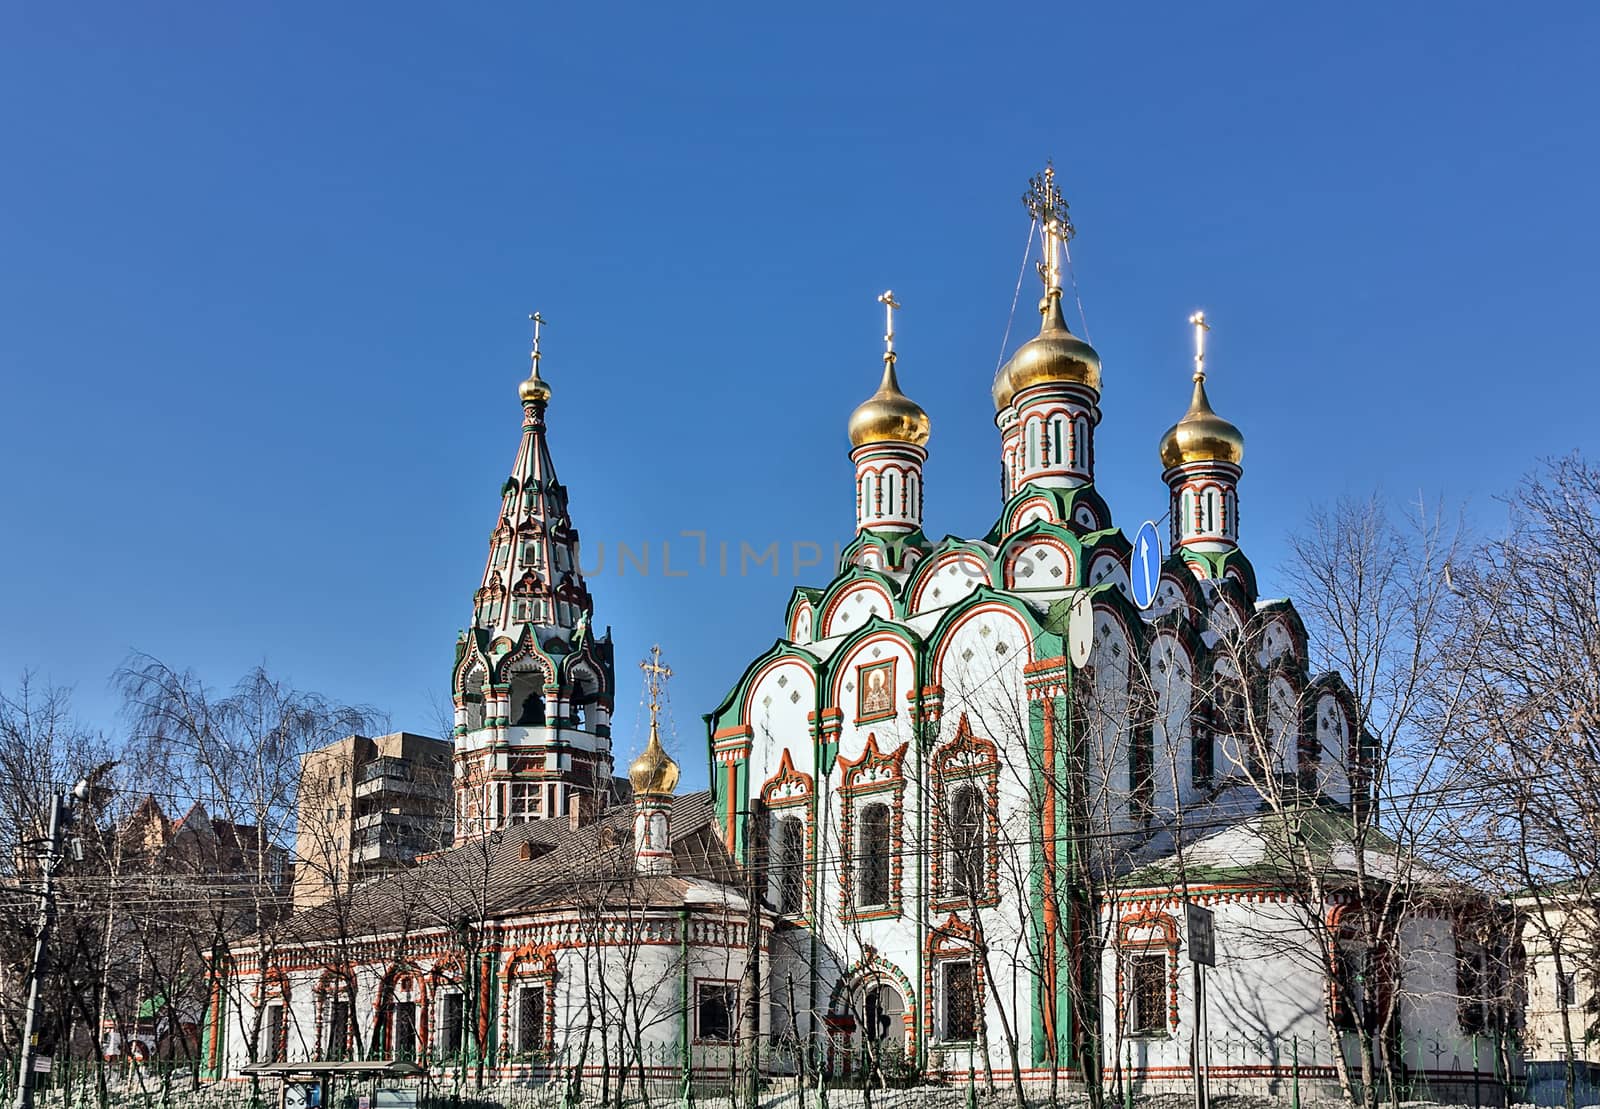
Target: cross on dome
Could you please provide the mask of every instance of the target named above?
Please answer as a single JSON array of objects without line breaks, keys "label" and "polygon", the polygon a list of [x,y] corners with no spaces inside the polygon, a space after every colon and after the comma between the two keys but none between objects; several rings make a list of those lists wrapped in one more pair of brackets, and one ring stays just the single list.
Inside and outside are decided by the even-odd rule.
[{"label": "cross on dome", "polygon": [[886,331],[884,338],[886,348],[884,357],[886,361],[893,361],[896,356],[894,348],[894,311],[902,306],[891,289],[886,291],[878,297],[878,301],[886,306]]},{"label": "cross on dome", "polygon": [[1203,382],[1205,378],[1204,357],[1205,335],[1210,329],[1203,311],[1197,311],[1190,316],[1189,321],[1195,327],[1195,346],[1196,352],[1194,358],[1195,367],[1193,379],[1198,382]]},{"label": "cross on dome", "polygon": [[1048,292],[1061,287],[1061,271],[1060,254],[1063,247],[1076,233],[1070,219],[1069,207],[1055,182],[1055,174],[1052,161],[1047,160],[1046,170],[1030,178],[1028,191],[1022,197],[1023,203],[1041,229],[1045,246],[1045,260],[1039,264],[1038,270]]},{"label": "cross on dome", "polygon": [[541,331],[546,322],[539,311],[534,311],[527,316],[533,325],[533,332],[530,375],[519,387],[519,394],[525,404],[543,405],[548,403],[552,392],[549,386],[542,378],[539,371],[541,356]]}]

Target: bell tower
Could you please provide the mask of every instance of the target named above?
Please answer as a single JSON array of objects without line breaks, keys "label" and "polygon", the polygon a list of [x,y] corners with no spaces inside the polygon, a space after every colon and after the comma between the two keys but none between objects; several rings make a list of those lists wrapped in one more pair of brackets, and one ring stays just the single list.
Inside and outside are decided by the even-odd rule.
[{"label": "bell tower", "polygon": [[579,537],[569,514],[567,491],[558,479],[548,444],[546,418],[553,391],[541,375],[543,316],[534,314],[530,374],[519,386],[521,439],[502,496],[481,582],[474,595],[471,626],[457,637],[453,682],[457,843],[511,824],[567,814],[574,804],[603,807],[613,800],[611,717],[614,705],[614,668],[611,635],[596,636],[592,627],[593,603],[579,567]]}]

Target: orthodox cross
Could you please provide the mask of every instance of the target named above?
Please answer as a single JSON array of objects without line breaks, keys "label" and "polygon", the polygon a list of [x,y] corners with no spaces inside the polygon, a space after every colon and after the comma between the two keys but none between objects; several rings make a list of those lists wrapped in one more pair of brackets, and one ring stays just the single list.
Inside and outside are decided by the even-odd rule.
[{"label": "orthodox cross", "polygon": [[1068,205],[1056,184],[1053,163],[1047,161],[1046,170],[1030,179],[1028,191],[1022,197],[1023,203],[1040,227],[1044,237],[1046,258],[1039,265],[1039,273],[1048,290],[1060,287],[1060,251],[1063,245],[1074,236],[1075,230],[1070,219]]},{"label": "orthodox cross", "polygon": [[546,323],[540,312],[536,311],[528,316],[529,320],[533,322],[533,340],[532,357],[536,366],[541,356],[540,347],[542,326]]},{"label": "orthodox cross", "polygon": [[1195,368],[1193,379],[1198,382],[1203,382],[1205,378],[1204,357],[1205,335],[1210,329],[1205,319],[1204,311],[1195,311],[1188,320],[1195,328],[1195,354],[1194,358]]},{"label": "orthodox cross", "polygon": [[903,306],[896,300],[892,290],[887,290],[878,297],[878,301],[886,306],[886,332],[884,338],[886,346],[886,351],[884,357],[886,361],[894,361],[896,357],[894,347],[894,311]]},{"label": "orthodox cross", "polygon": [[661,663],[661,648],[656,644],[651,650],[650,658],[640,663],[640,668],[645,674],[652,725],[655,723],[660,707],[660,695],[665,679],[670,677],[672,673],[671,669]]}]

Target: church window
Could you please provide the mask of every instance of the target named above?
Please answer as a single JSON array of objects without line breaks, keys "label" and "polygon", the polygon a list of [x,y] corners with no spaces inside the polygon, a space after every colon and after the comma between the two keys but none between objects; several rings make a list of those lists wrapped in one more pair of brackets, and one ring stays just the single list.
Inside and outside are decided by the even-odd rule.
[{"label": "church window", "polygon": [[1460,1025],[1463,1032],[1471,1036],[1489,1031],[1487,985],[1487,958],[1483,947],[1457,935],[1457,991]]},{"label": "church window", "polygon": [[392,1006],[393,1020],[392,1026],[393,1034],[391,1050],[394,1058],[408,1060],[414,1057],[417,1043],[417,1006],[415,1002],[408,1001],[396,1003]]},{"label": "church window", "polygon": [[950,807],[949,881],[951,894],[961,896],[981,893],[985,887],[985,808],[981,794],[976,786],[966,785],[955,790]]},{"label": "church window", "polygon": [[1064,456],[1062,449],[1062,428],[1063,420],[1058,417],[1051,421],[1052,447],[1051,456],[1058,464]]},{"label": "church window", "polygon": [[439,1047],[442,1054],[448,1057],[458,1055],[463,1047],[463,1038],[464,1024],[463,1020],[464,1006],[462,993],[450,992],[443,995],[440,1011]]},{"label": "church window", "polygon": [[736,1004],[736,987],[733,983],[698,981],[696,985],[696,1039],[702,1041],[725,1043],[733,1040],[733,1015]]},{"label": "church window", "polygon": [[1203,712],[1192,722],[1191,739],[1191,779],[1193,784],[1198,787],[1210,786],[1215,770],[1214,739],[1210,721]]},{"label": "church window", "polygon": [[1334,985],[1335,1001],[1335,1021],[1340,1027],[1355,1028],[1359,1023],[1369,1028],[1376,1028],[1376,1011],[1369,1011],[1367,988],[1372,979],[1373,963],[1368,949],[1360,942],[1342,941],[1335,950],[1336,977]]},{"label": "church window", "polygon": [[1039,455],[1039,428],[1037,422],[1031,420],[1026,427],[1027,455],[1027,464],[1030,469],[1037,467]]},{"label": "church window", "polygon": [[537,726],[544,724],[544,703],[542,674],[535,672],[521,672],[512,675],[509,697],[508,713],[511,725],[520,727]]},{"label": "church window", "polygon": [[1079,418],[1074,423],[1076,430],[1076,438],[1075,452],[1080,469],[1086,469],[1090,466],[1089,447],[1089,425],[1085,419]]},{"label": "church window", "polygon": [[886,511],[891,514],[896,513],[895,500],[895,482],[893,472],[884,474],[885,488]]},{"label": "church window", "polygon": [[776,860],[779,911],[790,915],[802,913],[805,881],[805,825],[799,817],[787,816],[778,820]]},{"label": "church window", "polygon": [[512,782],[510,789],[510,805],[508,814],[509,822],[513,824],[525,823],[538,819],[540,808],[539,804],[540,792],[538,783],[526,782]]},{"label": "church window", "polygon": [[1167,954],[1158,952],[1132,954],[1127,958],[1128,1006],[1128,1033],[1135,1036],[1164,1034],[1165,1028],[1168,985]]},{"label": "church window", "polygon": [[891,813],[888,805],[875,801],[861,809],[859,840],[857,851],[857,906],[862,907],[873,907],[887,904],[890,899],[890,829]]},{"label": "church window", "polygon": [[265,1012],[264,1033],[267,1039],[266,1050],[266,1062],[282,1062],[286,1058],[287,1040],[287,1024],[284,1005],[279,1004],[268,1005]]},{"label": "church window", "polygon": [[1228,735],[1237,736],[1245,734],[1248,729],[1247,708],[1242,684],[1230,675],[1222,674],[1217,677],[1216,704],[1218,726]]},{"label": "church window", "polygon": [[940,1039],[947,1041],[971,1041],[977,1038],[977,1003],[975,969],[972,962],[963,960],[942,963],[941,970],[943,1022]]},{"label": "church window", "polygon": [[526,1056],[543,1050],[545,1039],[544,1029],[546,1012],[545,987],[537,985],[524,985],[517,992],[515,1043],[517,1052]]},{"label": "church window", "polygon": [[1564,1009],[1571,1008],[1577,1005],[1577,973],[1573,971],[1559,971],[1556,976],[1556,985],[1557,1005]]},{"label": "church window", "polygon": [[326,1017],[323,1059],[338,1060],[345,1058],[349,1038],[350,1016],[350,1006],[347,1000],[334,1000],[329,1003]]},{"label": "church window", "polygon": [[496,543],[494,550],[493,561],[495,566],[502,567],[506,565],[509,559],[510,548],[503,543]]}]

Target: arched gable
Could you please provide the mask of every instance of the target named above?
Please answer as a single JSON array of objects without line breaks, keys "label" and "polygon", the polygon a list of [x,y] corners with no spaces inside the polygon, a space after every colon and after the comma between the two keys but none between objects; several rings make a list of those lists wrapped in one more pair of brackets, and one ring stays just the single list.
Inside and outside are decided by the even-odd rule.
[{"label": "arched gable", "polygon": [[905,611],[914,614],[951,605],[979,586],[993,586],[995,578],[993,558],[984,550],[974,544],[960,543],[943,545],[925,558],[905,584],[902,593]]},{"label": "arched gable", "polygon": [[[826,691],[825,705],[844,709],[841,699],[844,680],[860,652],[876,643],[892,643],[906,652],[914,669],[920,655],[923,641],[915,632],[905,626],[874,617],[864,626],[851,633],[830,656],[822,669],[820,677]],[[896,684],[915,688],[916,674],[896,675]],[[896,711],[901,707],[896,703]]]},{"label": "arched gable", "polygon": [[469,635],[466,639],[463,650],[457,660],[452,677],[452,692],[458,700],[465,696],[481,696],[493,670],[491,663],[482,650],[476,635]]},{"label": "arched gable", "polygon": [[804,645],[814,640],[817,629],[815,591],[796,589],[792,595],[785,618],[786,637],[792,642]]},{"label": "arched gable", "polygon": [[499,658],[493,670],[495,684],[509,684],[512,673],[540,672],[543,676],[545,689],[554,692],[558,686],[558,667],[552,657],[540,648],[530,628],[525,626],[517,644]]},{"label": "arched gable", "polygon": [[1038,534],[1025,538],[1019,537],[1008,544],[1003,563],[1004,581],[1006,588],[1019,591],[1062,589],[1076,585],[1077,561],[1072,545],[1055,536]]},{"label": "arched gable", "polygon": [[[1018,629],[1023,645],[1021,656],[1024,663],[1037,658],[1059,656],[1061,649],[1059,639],[1043,630],[1027,606],[1013,597],[987,589],[978,589],[943,616],[928,637],[930,649],[927,671],[927,685],[944,687],[950,685],[950,663],[948,653],[959,639],[958,630],[969,622],[987,617],[998,617],[1010,620]],[[970,664],[972,660],[962,659],[962,665]]]},{"label": "arched gable", "polygon": [[819,606],[820,616],[816,625],[816,637],[825,639],[852,632],[874,617],[892,621],[900,616],[895,600],[896,586],[892,580],[876,572],[858,569],[832,586]]},{"label": "arched gable", "polygon": [[1252,631],[1258,644],[1258,664],[1266,668],[1279,663],[1304,667],[1307,656],[1308,637],[1305,627],[1293,605],[1287,601],[1275,601],[1258,610]]},{"label": "arched gable", "polygon": [[817,681],[822,664],[817,655],[780,639],[767,651],[752,662],[712,715],[713,730],[747,725],[749,720],[749,700],[760,677],[773,666],[792,661],[805,667],[813,679]]}]

